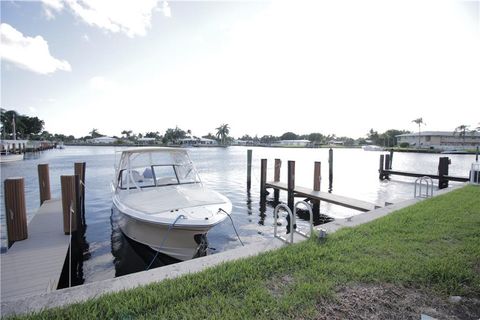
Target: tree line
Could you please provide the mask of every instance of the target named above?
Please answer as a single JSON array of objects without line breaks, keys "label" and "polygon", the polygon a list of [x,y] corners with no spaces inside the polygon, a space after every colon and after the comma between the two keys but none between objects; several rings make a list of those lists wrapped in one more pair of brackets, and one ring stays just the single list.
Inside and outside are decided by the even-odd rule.
[{"label": "tree line", "polygon": [[[347,146],[372,144],[387,147],[392,147],[397,145],[397,141],[396,136],[401,134],[412,133],[406,130],[390,129],[380,133],[372,128],[364,137],[355,139],[354,138],[332,134],[325,135],[317,132],[306,134],[297,134],[293,132],[286,132],[279,136],[271,135],[264,135],[260,137],[246,134],[237,139],[249,144],[264,145],[269,145],[284,140],[309,140],[313,145],[341,144]],[[2,139],[13,139],[13,119],[15,119],[16,127],[16,135],[18,139],[42,140],[72,142],[88,142],[88,140],[104,136],[98,129],[94,128],[85,136],[77,138],[72,135],[58,134],[53,134],[43,129],[45,124],[44,121],[38,118],[20,114],[13,110],[6,110],[0,107],[1,113],[1,135]],[[174,128],[169,128],[162,134],[158,131],[151,131],[143,133],[135,133],[131,130],[126,129],[121,131],[121,136],[112,136],[118,139],[117,143],[136,143],[139,139],[146,138],[150,138],[163,144],[176,143],[181,139],[193,136],[191,130],[183,130],[177,126]],[[222,124],[213,131],[201,137],[215,140],[222,144],[230,144],[235,140],[230,134],[230,128],[229,124]],[[457,126],[453,132],[464,138],[470,132],[480,132],[480,122],[479,126],[470,131],[470,126],[464,124]],[[418,133],[421,134],[421,126],[426,124],[422,118],[418,118],[411,121],[418,125]]]}]

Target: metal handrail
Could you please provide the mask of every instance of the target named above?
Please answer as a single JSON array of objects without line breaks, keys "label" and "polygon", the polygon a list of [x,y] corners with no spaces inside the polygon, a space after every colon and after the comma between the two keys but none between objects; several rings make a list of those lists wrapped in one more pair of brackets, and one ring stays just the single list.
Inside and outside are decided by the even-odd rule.
[{"label": "metal handrail", "polygon": [[311,207],[307,202],[302,200],[297,202],[296,203],[294,207],[293,220],[293,225],[297,224],[296,223],[296,215],[298,207],[298,205],[302,204],[308,209],[309,213],[310,231],[310,235],[308,235],[305,233],[301,231],[295,230],[293,231],[307,238],[312,236],[314,234],[313,229],[314,231],[313,220],[313,212]]},{"label": "metal handrail", "polygon": [[[287,205],[283,204],[279,204],[275,207],[274,214],[274,237],[279,239],[286,243],[291,243],[293,243],[294,239],[294,233],[297,233],[307,238],[314,236],[313,213],[311,206],[307,202],[303,201],[298,201],[294,206],[294,211],[293,213]],[[296,215],[298,206],[302,204],[309,210],[310,235],[298,230],[294,229],[294,227],[296,224]],[[290,218],[290,242],[288,240],[288,239],[278,235],[277,232],[277,227],[278,215],[280,208],[283,208],[288,214]]]},{"label": "metal handrail", "polygon": [[480,162],[476,161],[478,162],[472,163],[472,164],[470,172],[470,183],[473,184],[480,184]]},{"label": "metal handrail", "polygon": [[[420,177],[415,180],[414,189],[414,198],[424,198],[433,197],[433,180],[430,178],[432,177],[425,176],[421,177]],[[422,192],[422,186],[424,181],[425,183],[426,189],[424,195]],[[417,194],[417,185],[419,186],[418,190],[420,191]]]},{"label": "metal handrail", "polygon": [[[293,243],[293,234],[294,236],[293,228],[294,222],[292,212],[288,206],[284,204],[279,204],[275,207],[274,214],[274,237],[277,238],[286,243]],[[290,242],[285,238],[277,235],[277,227],[278,213],[280,209],[281,208],[282,208],[286,210],[290,218]]]}]

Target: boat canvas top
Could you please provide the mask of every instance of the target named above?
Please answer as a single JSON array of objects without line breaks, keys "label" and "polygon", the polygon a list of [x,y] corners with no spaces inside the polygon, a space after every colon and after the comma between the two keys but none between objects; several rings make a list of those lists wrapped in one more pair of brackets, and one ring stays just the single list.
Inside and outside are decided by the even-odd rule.
[{"label": "boat canvas top", "polygon": [[143,148],[131,148],[121,151],[122,154],[116,170],[145,166],[158,165],[186,165],[192,163],[186,151],[178,148],[158,147],[147,147]]}]

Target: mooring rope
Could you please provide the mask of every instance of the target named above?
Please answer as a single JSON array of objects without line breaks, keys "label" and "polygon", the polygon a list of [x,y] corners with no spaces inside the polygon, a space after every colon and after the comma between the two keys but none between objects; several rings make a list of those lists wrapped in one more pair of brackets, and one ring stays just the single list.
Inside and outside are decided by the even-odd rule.
[{"label": "mooring rope", "polygon": [[149,270],[153,263],[157,257],[159,253],[159,251],[163,246],[166,240],[169,233],[174,226],[180,218],[185,219],[187,218],[183,215],[181,214],[179,215],[178,215],[174,222],[171,224],[170,224],[166,234],[165,234],[159,247],[155,255],[150,263],[145,270]]},{"label": "mooring rope", "polygon": [[72,269],[72,216],[74,212],[73,207],[73,200],[70,205],[69,225],[69,234],[70,238],[69,249],[69,287],[71,287],[71,283],[72,275],[71,273]]},{"label": "mooring rope", "polygon": [[236,234],[238,239],[243,247],[244,245],[244,244],[241,239],[238,233],[233,220],[231,216],[231,215],[221,208],[218,208],[220,209],[218,210],[223,212],[229,217],[232,224],[234,230]]}]

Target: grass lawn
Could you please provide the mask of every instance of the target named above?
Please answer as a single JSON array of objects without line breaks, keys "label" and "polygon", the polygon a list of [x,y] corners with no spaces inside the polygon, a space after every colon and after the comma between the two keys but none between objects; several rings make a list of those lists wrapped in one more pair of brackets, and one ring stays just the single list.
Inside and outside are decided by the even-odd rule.
[{"label": "grass lawn", "polygon": [[[351,318],[381,318],[389,314],[396,318],[409,318],[406,311],[420,319],[419,308],[425,307],[455,309],[460,307],[447,304],[449,296],[462,296],[469,313],[480,317],[480,212],[480,187],[469,186],[398,211],[390,215],[359,227],[343,229],[329,236],[323,243],[313,240],[290,246],[252,258],[229,263],[195,274],[107,296],[61,309],[48,310],[24,318],[89,319],[197,319],[210,318],[214,319]],[[395,305],[397,300],[406,303],[401,308]],[[369,306],[360,308],[361,301]],[[383,308],[391,313],[381,313]]]}]

